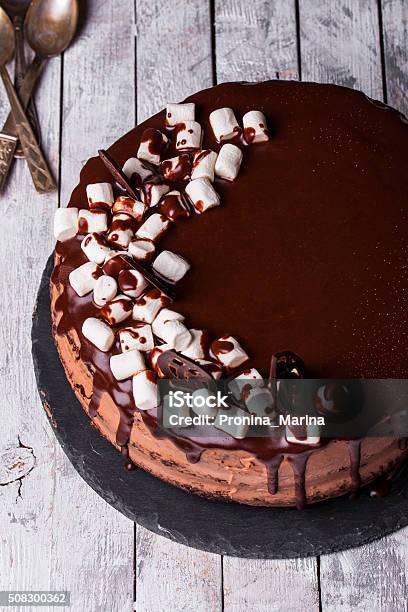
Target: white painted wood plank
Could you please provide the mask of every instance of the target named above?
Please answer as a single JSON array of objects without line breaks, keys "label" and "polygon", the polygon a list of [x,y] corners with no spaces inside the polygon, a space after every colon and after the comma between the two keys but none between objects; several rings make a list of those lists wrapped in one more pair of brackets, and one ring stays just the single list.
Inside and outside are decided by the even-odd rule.
[{"label": "white painted wood plank", "polygon": [[[0,225],[0,400],[3,425],[0,429],[0,450],[2,469],[0,492],[0,590],[15,589],[50,589],[51,569],[54,559],[52,548],[53,529],[51,517],[53,508],[54,464],[57,451],[54,445],[54,437],[49,428],[38,397],[31,357],[31,317],[42,270],[53,244],[51,220],[58,201],[58,194],[40,196],[35,192],[25,161],[18,160],[10,177],[7,189],[0,197],[3,221]],[[43,129],[43,148],[56,176],[58,172],[59,156],[59,127],[60,59],[54,59],[47,66],[37,98],[40,118]],[[0,85],[0,108],[3,122],[9,109],[4,90]],[[12,459],[13,452],[22,460],[21,472],[16,474]],[[14,476],[21,476],[20,480],[14,480]],[[20,443],[29,448],[22,448]]]},{"label": "white painted wood plank", "polygon": [[408,3],[404,0],[382,0],[382,6],[383,28],[385,67],[387,88],[387,99],[389,104],[395,107],[403,113],[408,114]]},{"label": "white painted wood plank", "polygon": [[217,82],[223,82],[233,80],[257,81],[276,78],[287,79],[298,79],[295,2],[287,2],[287,0],[275,0],[271,2],[265,2],[261,0],[254,0],[250,3],[243,0],[215,0],[215,20],[217,67]]},{"label": "white painted wood plank", "polygon": [[[212,86],[211,36],[209,2],[200,0],[176,0],[171,3],[148,0],[136,0],[137,41],[137,114],[139,122],[161,109],[170,101],[179,101],[195,91]],[[176,544],[137,525],[136,554],[137,575],[136,580],[136,599],[138,612],[153,612],[170,609],[177,611],[194,609],[200,612],[213,612],[221,609],[221,560],[219,556],[199,551]]]},{"label": "white painted wood plank", "polygon": [[137,530],[136,581],[136,612],[155,612],[170,609],[175,612],[189,611],[202,612],[216,612],[221,611],[221,557],[181,545],[154,534],[139,526]]},{"label": "white painted wood plank", "polygon": [[137,113],[138,123],[160,110],[168,102],[177,102],[191,94],[212,85],[210,12],[208,0],[172,0],[172,2],[162,2],[158,0],[136,0],[137,56]]},{"label": "white painted wood plank", "polygon": [[[374,0],[363,0],[358,3],[346,1],[338,2],[316,2],[312,0],[300,0],[300,23],[303,78],[360,88],[372,97],[382,99],[383,95],[378,7]],[[337,554],[324,556],[320,559],[322,610],[332,612],[345,612],[351,610],[395,611],[406,609],[407,591],[407,545],[408,529],[367,546]],[[401,74],[401,70],[390,70],[390,61],[402,62],[403,56],[396,48],[392,57],[392,45],[399,46],[395,41],[402,36],[394,22],[393,43],[388,39],[389,91],[400,100],[393,80]],[[386,6],[386,23],[391,23],[391,8],[395,16],[396,6]],[[383,25],[387,37],[387,26]]]},{"label": "white painted wood plank", "polygon": [[[134,125],[134,6],[130,0],[93,0],[87,3],[86,21],[75,44],[64,57],[64,75],[62,128],[61,205],[65,205],[73,188],[78,181],[83,161],[97,154],[98,148],[108,146]],[[134,524],[106,503],[87,485],[83,482],[64,456],[58,453],[55,461],[54,505],[52,514],[53,534],[53,566],[51,570],[52,581],[71,592],[73,610],[131,610],[133,606],[133,582]]]},{"label": "white painted wood plank", "polygon": [[[249,3],[244,0],[217,0],[215,6],[215,18],[217,61],[217,81],[259,80],[275,78],[278,71],[280,78],[298,78],[295,4],[279,0],[268,3],[258,1]],[[319,609],[316,559],[298,560],[247,560],[228,557],[224,557],[224,604],[226,612],[242,612],[246,610],[266,611],[305,610],[309,612]]]},{"label": "white painted wood plank", "polygon": [[379,41],[378,9],[376,0],[316,0],[300,0],[300,40],[302,75],[302,80],[333,83],[359,89],[376,99],[382,99],[381,57]]},{"label": "white painted wood plank", "polygon": [[354,550],[327,556],[321,557],[321,583],[322,611],[327,612],[365,612],[369,611],[374,612],[401,612],[407,610],[408,594],[408,530],[405,529],[374,543]]},{"label": "white painted wood plank", "polygon": [[313,612],[319,612],[319,598],[316,562],[314,558],[296,560],[249,560],[224,557],[224,612],[245,612],[249,610],[256,612],[286,612],[290,610]]}]

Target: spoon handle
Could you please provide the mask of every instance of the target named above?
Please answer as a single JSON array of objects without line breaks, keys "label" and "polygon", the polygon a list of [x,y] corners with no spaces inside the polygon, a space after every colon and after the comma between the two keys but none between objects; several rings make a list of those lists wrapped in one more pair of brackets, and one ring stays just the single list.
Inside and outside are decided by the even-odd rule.
[{"label": "spoon handle", "polygon": [[16,124],[18,134],[26,159],[34,184],[38,192],[43,193],[47,193],[55,190],[56,186],[50,171],[33,132],[22,105],[17,95],[7,70],[5,66],[0,66],[0,72],[10,103]]},{"label": "spoon handle", "polygon": [[[10,112],[0,134],[0,193],[3,189],[12,165],[14,154],[18,143],[16,123],[12,112]],[[26,73],[20,89],[19,96],[23,109],[27,106],[36,82],[42,71],[45,61],[38,56],[35,56]]]},{"label": "spoon handle", "polygon": [[[20,90],[22,85],[27,68],[25,54],[23,25],[24,21],[22,16],[20,14],[13,16],[13,23],[15,34],[15,73],[14,84],[21,101],[21,94]],[[26,113],[38,141],[41,145],[41,138],[39,126],[39,122],[34,100],[31,100],[27,106],[22,102],[23,105],[26,109]],[[15,154],[15,158],[24,158],[24,155],[21,146],[18,145]]]}]

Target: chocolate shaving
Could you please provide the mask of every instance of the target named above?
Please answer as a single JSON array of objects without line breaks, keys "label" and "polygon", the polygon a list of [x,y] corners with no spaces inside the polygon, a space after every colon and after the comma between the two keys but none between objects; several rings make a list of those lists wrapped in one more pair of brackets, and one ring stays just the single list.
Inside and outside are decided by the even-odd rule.
[{"label": "chocolate shaving", "polygon": [[99,150],[98,153],[100,158],[104,164],[110,172],[119,185],[126,191],[129,196],[136,200],[138,199],[138,195],[129,182],[126,176],[122,170],[108,153],[104,150]]},{"label": "chocolate shaving", "polygon": [[213,380],[211,375],[193,361],[183,356],[172,350],[170,350],[162,353],[157,360],[157,366],[166,378],[173,378],[183,380]]},{"label": "chocolate shaving", "polygon": [[165,295],[172,300],[176,299],[175,298],[175,293],[174,286],[162,277],[155,272],[152,268],[148,268],[142,265],[127,255],[121,254],[121,258],[131,267],[141,273],[153,286],[159,290]]}]

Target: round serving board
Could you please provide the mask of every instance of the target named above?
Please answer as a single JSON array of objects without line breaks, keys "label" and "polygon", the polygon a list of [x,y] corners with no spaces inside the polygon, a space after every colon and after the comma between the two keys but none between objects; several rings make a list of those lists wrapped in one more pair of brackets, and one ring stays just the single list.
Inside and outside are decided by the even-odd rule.
[{"label": "round serving board", "polygon": [[64,451],[79,474],[99,495],[120,512],[149,530],[183,544],[210,552],[242,557],[275,559],[312,556],[343,550],[364,544],[384,536],[408,524],[408,473],[401,474],[393,483],[391,493],[385,497],[370,497],[368,491],[362,491],[357,499],[340,498],[307,507],[303,512],[294,509],[252,507],[231,503],[212,501],[187,493],[156,478],[142,470],[126,471],[122,455],[93,428],[90,420],[82,408],[67,380],[53,340],[51,329],[49,283],[53,263],[53,255],[49,260],[43,274],[33,318],[32,339],[33,359],[39,393],[53,430]]}]

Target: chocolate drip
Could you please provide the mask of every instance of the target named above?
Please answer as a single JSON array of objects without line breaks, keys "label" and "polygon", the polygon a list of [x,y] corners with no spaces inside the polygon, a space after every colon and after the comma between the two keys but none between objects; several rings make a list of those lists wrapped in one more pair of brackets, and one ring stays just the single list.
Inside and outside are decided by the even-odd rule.
[{"label": "chocolate drip", "polygon": [[283,455],[279,454],[269,460],[265,461],[267,470],[268,486],[268,490],[271,495],[277,494],[279,483],[279,469],[281,464],[283,460]]},{"label": "chocolate drip", "polygon": [[360,469],[361,453],[361,439],[354,439],[348,441],[348,445],[350,460],[350,474],[351,480],[352,494],[355,495],[359,489],[361,485]]},{"label": "chocolate drip", "polygon": [[304,452],[298,455],[293,455],[288,457],[288,460],[292,467],[294,476],[296,507],[297,509],[301,510],[305,508],[307,499],[306,494],[306,490],[305,479],[307,463],[311,453],[309,450],[308,452]]}]

